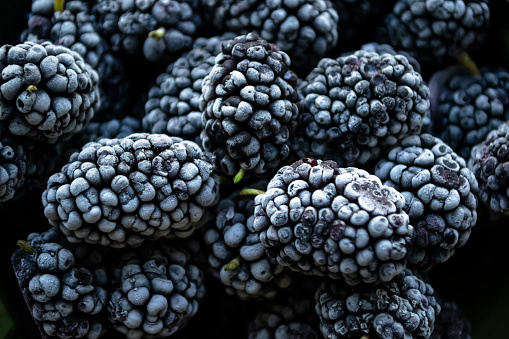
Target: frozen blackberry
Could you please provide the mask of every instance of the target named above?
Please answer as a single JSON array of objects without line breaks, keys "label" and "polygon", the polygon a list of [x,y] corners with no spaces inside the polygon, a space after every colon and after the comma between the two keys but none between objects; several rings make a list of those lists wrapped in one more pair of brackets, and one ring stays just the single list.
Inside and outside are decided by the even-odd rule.
[{"label": "frozen blackberry", "polygon": [[509,215],[509,131],[509,123],[505,122],[496,129],[489,132],[486,138],[480,143],[472,148],[471,156],[468,162],[468,167],[473,173],[479,184],[479,189],[478,198],[492,211],[500,214]]},{"label": "frozen blackberry", "polygon": [[298,289],[290,293],[279,297],[259,307],[255,316],[248,324],[248,339],[318,339],[320,331],[318,325],[318,320],[313,311],[314,300],[313,295],[299,294],[301,291]]},{"label": "frozen blackberry", "polygon": [[42,338],[97,338],[103,335],[106,330],[106,305],[109,293],[106,288],[108,280],[105,269],[100,266],[102,259],[98,251],[89,251],[85,245],[77,247],[65,241],[55,227],[42,234],[33,233],[28,236],[28,241],[19,243],[22,249],[16,250],[11,258],[13,266],[22,294],[41,333]]},{"label": "frozen blackberry", "polygon": [[145,132],[168,134],[201,143],[199,136],[202,130],[200,99],[203,79],[209,74],[215,63],[215,56],[220,53],[221,41],[235,37],[234,33],[225,33],[224,35],[210,38],[197,38],[193,44],[193,49],[168,66],[166,72],[158,76],[155,86],[150,89],[145,107],[146,116],[142,119]]},{"label": "frozen blackberry", "polygon": [[435,73],[430,80],[431,99],[431,110],[434,123],[434,134],[438,136],[467,161],[470,156],[471,148],[484,140],[489,132],[499,126],[505,121],[509,120],[509,73],[503,69],[482,68],[479,75],[473,75],[465,67],[452,66]]},{"label": "frozen blackberry", "polygon": [[5,45],[0,48],[0,68],[1,72],[0,83],[0,120],[15,136],[26,136],[33,139],[54,143],[58,140],[66,140],[82,130],[92,118],[100,105],[100,99],[97,85],[99,80],[97,72],[82,60],[81,56],[65,47],[46,42],[39,44],[31,42],[27,42],[15,46]]},{"label": "frozen blackberry", "polygon": [[477,202],[478,184],[474,174],[468,168],[464,159],[459,156],[446,144],[440,139],[429,134],[422,134],[407,137],[402,140],[400,145],[391,149],[386,157],[377,164],[375,173],[385,184],[395,188],[405,196],[405,204],[404,209],[410,217],[410,222],[414,228],[413,247],[408,258],[408,266],[425,271],[429,270],[434,263],[442,263],[448,260],[455,252],[457,248],[461,247],[466,243],[477,220]]},{"label": "frozen blackberry", "polygon": [[407,214],[402,210],[406,199],[393,188],[383,185],[377,177],[357,168],[340,168],[334,161],[323,161],[308,158],[296,162],[289,166],[283,166],[269,183],[266,192],[255,197],[254,227],[257,231],[269,257],[276,258],[279,263],[292,269],[309,275],[328,276],[334,279],[342,279],[351,285],[389,281],[406,267],[413,230]]},{"label": "frozen blackberry", "polygon": [[155,240],[164,237],[187,237],[197,228],[207,221],[209,213],[208,208],[215,205],[219,198],[219,186],[217,175],[213,174],[213,170],[209,154],[204,153],[195,143],[166,135],[140,133],[131,135],[121,139],[104,139],[86,144],[80,152],[75,152],[60,172],[51,176],[42,197],[45,215],[52,225],[58,226],[71,242],[79,242],[98,243],[114,247],[135,246],[147,239]]},{"label": "frozen blackberry", "polygon": [[488,0],[471,0],[467,1],[461,0],[454,1],[438,0],[399,0],[394,6],[392,13],[388,14],[385,20],[388,41],[395,48],[407,51],[423,64],[432,65],[441,64],[451,57],[457,57],[460,53],[470,51],[482,45],[486,37],[490,19],[490,11],[488,5]]},{"label": "frozen blackberry", "polygon": [[202,24],[198,6],[200,2],[196,0],[160,0],[138,1],[106,0],[98,0],[94,7],[98,20],[100,34],[108,39],[113,49],[117,51],[125,50],[130,55],[143,53],[147,60],[154,61],[165,59],[172,55],[176,55],[192,46],[193,38]]},{"label": "frozen blackberry", "polygon": [[86,1],[66,1],[63,8],[55,10],[55,1],[35,0],[32,4],[32,12],[28,20],[28,27],[20,36],[20,41],[31,41],[39,43],[49,41],[56,45],[62,45],[80,54],[86,62],[100,74],[99,88],[101,93],[101,101],[100,112],[106,112],[111,111],[120,112],[124,110],[129,96],[125,94],[129,89],[129,83],[125,78],[125,70],[124,65],[119,59],[112,55],[111,50],[107,43],[97,32],[98,28],[94,18],[91,14],[91,3]]},{"label": "frozen blackberry", "polygon": [[[206,232],[204,238],[209,250],[209,262],[211,273],[223,283],[228,294],[237,295],[242,299],[272,299],[278,294],[279,290],[287,287],[291,284],[292,280],[289,270],[278,264],[276,260],[266,256],[263,245],[253,227],[254,215],[254,195],[241,196],[239,190],[228,197],[221,200],[216,210],[215,222]],[[267,182],[263,181],[248,187],[265,189]]]},{"label": "frozen blackberry", "polygon": [[[370,162],[380,158],[383,148],[394,145],[406,135],[420,133],[424,118],[429,108],[429,89],[419,73],[415,71],[405,56],[399,54],[395,55],[359,50],[336,59],[325,58],[320,61],[317,66],[307,77],[301,88],[303,97],[300,103],[299,129],[308,139],[308,143],[318,144],[310,148],[317,150],[311,156],[322,158],[329,153],[335,155],[333,159],[341,166],[365,166]],[[317,154],[320,150],[333,149],[325,154]],[[299,148],[298,143],[292,148]]]},{"label": "frozen blackberry", "polygon": [[186,326],[189,319],[198,311],[199,303],[205,295],[204,274],[194,263],[189,253],[175,242],[158,243],[156,245],[147,244],[138,249],[134,257],[127,256],[114,271],[113,291],[110,296],[108,303],[109,319],[115,329],[122,333],[128,338],[156,338],[170,336],[179,329]]},{"label": "frozen blackberry", "polygon": [[1,207],[14,198],[17,192],[23,187],[25,180],[27,165],[27,157],[23,145],[17,140],[10,135],[0,123],[0,207]]},{"label": "frozen blackberry", "polygon": [[215,25],[222,29],[226,29],[240,34],[255,32],[263,39],[275,44],[282,50],[290,55],[296,67],[309,67],[321,58],[329,51],[336,46],[338,39],[338,24],[339,16],[331,1],[325,0],[253,0],[236,3],[231,0],[204,0],[205,5],[213,11]]},{"label": "frozen blackberry", "polygon": [[201,136],[203,148],[215,154],[216,170],[223,175],[232,176],[239,172],[248,171],[261,175],[272,169],[276,169],[282,161],[288,157],[289,151],[288,141],[295,129],[298,112],[297,104],[298,96],[296,90],[297,76],[289,69],[290,59],[286,53],[279,50],[277,46],[262,39],[256,34],[250,34],[222,42],[221,52],[216,59],[216,63],[203,82],[202,121],[203,129]]},{"label": "frozen blackberry", "polygon": [[353,287],[346,285],[341,282],[325,280],[316,293],[316,311],[320,318],[321,330],[325,338],[390,338],[429,338],[434,328],[435,320],[441,309],[435,297],[433,287],[407,269],[390,281],[375,285],[362,285]]},{"label": "frozen blackberry", "polygon": [[434,330],[430,338],[431,339],[471,339],[472,327],[471,323],[466,317],[462,308],[457,305],[455,301],[446,301],[438,299],[441,307],[441,311],[436,318]]}]

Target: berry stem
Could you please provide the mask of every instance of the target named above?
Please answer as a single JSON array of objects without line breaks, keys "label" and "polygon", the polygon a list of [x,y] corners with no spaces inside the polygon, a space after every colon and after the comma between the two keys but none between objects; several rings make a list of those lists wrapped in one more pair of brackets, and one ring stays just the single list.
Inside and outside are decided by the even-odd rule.
[{"label": "berry stem", "polygon": [[33,254],[34,252],[34,248],[27,242],[23,240],[18,240],[17,243],[18,246],[27,253],[29,254]]},{"label": "berry stem", "polygon": [[240,168],[236,175],[235,176],[233,180],[235,185],[237,183],[244,177],[245,171],[245,169],[244,168]]},{"label": "berry stem", "polygon": [[164,27],[161,27],[156,30],[150,31],[148,34],[148,36],[152,38],[159,39],[163,38],[165,33],[166,32]]},{"label": "berry stem", "polygon": [[27,87],[27,91],[31,93],[37,92],[38,90],[38,88],[34,85],[30,85]]},{"label": "berry stem", "polygon": [[475,63],[466,52],[462,51],[457,57],[458,61],[463,65],[474,75],[480,75],[480,71]]},{"label": "berry stem", "polygon": [[56,12],[60,12],[64,11],[64,0],[55,0],[54,3],[54,11]]},{"label": "berry stem", "polygon": [[230,271],[235,269],[240,265],[241,261],[241,260],[240,256],[235,257],[237,258],[232,259],[229,263],[225,265],[225,271]]},{"label": "berry stem", "polygon": [[256,195],[263,194],[266,192],[261,190],[256,189],[246,188],[247,189],[243,189],[240,191],[240,195]]}]

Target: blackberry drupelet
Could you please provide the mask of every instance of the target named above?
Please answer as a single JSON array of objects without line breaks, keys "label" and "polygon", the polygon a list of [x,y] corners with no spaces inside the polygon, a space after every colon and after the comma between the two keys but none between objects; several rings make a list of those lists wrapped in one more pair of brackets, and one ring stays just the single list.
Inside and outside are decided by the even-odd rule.
[{"label": "blackberry drupelet", "polygon": [[86,62],[100,74],[99,88],[101,93],[101,105],[99,109],[101,113],[113,111],[120,114],[125,108],[129,96],[125,94],[129,89],[129,84],[125,77],[125,68],[123,62],[113,55],[110,47],[104,39],[98,33],[98,28],[94,17],[91,13],[91,3],[86,1],[66,1],[63,10],[55,10],[55,1],[35,0],[32,4],[32,12],[28,20],[28,28],[22,32],[20,38],[21,42],[30,41],[40,43],[44,41],[49,41],[56,45],[62,45],[80,54]]},{"label": "blackberry drupelet", "polygon": [[280,264],[308,275],[327,276],[334,279],[341,279],[350,285],[377,283],[381,281],[389,281],[406,267],[413,231],[408,216],[403,210],[405,198],[393,188],[383,185],[377,177],[357,168],[340,168],[334,161],[323,161],[308,158],[296,162],[289,166],[283,166],[269,183],[266,192],[255,197],[254,227],[257,231],[269,257],[276,258]]},{"label": "blackberry drupelet", "polygon": [[497,128],[505,121],[509,120],[509,73],[503,69],[481,68],[480,75],[473,75],[465,67],[452,66],[435,73],[430,80],[431,99],[431,111],[434,122],[434,133],[452,148],[462,157],[468,161],[472,147],[482,142],[490,131]]},{"label": "blackberry drupelet", "polygon": [[479,184],[479,188],[478,199],[493,212],[497,214],[509,215],[509,151],[509,123],[505,122],[496,129],[489,132],[486,138],[480,143],[472,148],[471,155],[468,163],[468,167],[473,173]]},{"label": "blackberry drupelet", "polygon": [[15,197],[17,193],[24,185],[27,167],[27,157],[22,143],[11,136],[0,122],[0,207],[2,207],[8,202]]},{"label": "blackberry drupelet", "polygon": [[[306,78],[301,87],[303,98],[300,102],[299,130],[304,139],[308,139],[307,143],[311,143],[312,154],[302,155],[334,160],[341,166],[365,167],[382,156],[382,148],[394,145],[406,135],[420,133],[424,118],[429,108],[429,89],[419,73],[415,71],[406,57],[402,55],[380,54],[363,50],[359,50],[336,59],[325,58],[320,61],[317,66]],[[298,151],[302,142],[292,142],[292,149]]]},{"label": "blackberry drupelet", "polygon": [[[314,301],[313,294],[309,295],[298,288],[278,296],[278,298],[270,301],[259,306],[256,315],[248,324],[248,339],[318,339],[320,332],[317,318],[313,310]],[[316,291],[316,286],[313,291]]]},{"label": "blackberry drupelet", "polygon": [[98,0],[94,6],[94,11],[97,15],[99,26],[99,33],[108,39],[110,44],[115,51],[125,51],[130,55],[143,54],[146,59],[153,62],[167,59],[191,47],[194,38],[202,24],[202,20],[199,10],[200,1],[194,0],[159,0],[137,1],[107,0]]},{"label": "blackberry drupelet", "polygon": [[422,64],[429,66],[434,66],[445,63],[449,57],[457,57],[460,53],[470,51],[481,46],[486,38],[490,20],[490,11],[487,0],[471,0],[467,1],[461,0],[454,1],[438,0],[399,0],[394,6],[392,13],[388,14],[385,20],[388,42],[397,49],[405,50],[414,56]]},{"label": "blackberry drupelet", "polygon": [[230,0],[204,0],[205,7],[211,10],[213,14],[211,21],[221,30],[228,30],[240,34],[257,33],[263,39],[275,44],[283,51],[289,54],[296,69],[308,69],[337,45],[338,39],[338,13],[329,0],[252,0],[237,2]]},{"label": "blackberry drupelet", "polygon": [[234,38],[236,34],[226,33],[223,35],[210,38],[199,38],[194,41],[192,50],[169,65],[165,73],[158,76],[155,84],[148,93],[148,98],[145,104],[145,116],[143,120],[144,131],[151,133],[161,133],[179,137],[197,142],[201,145],[200,135],[202,128],[200,101],[203,80],[210,72],[215,63],[215,58],[220,52],[221,41]]},{"label": "blackberry drupelet", "polygon": [[114,247],[137,246],[146,239],[154,240],[164,237],[187,237],[208,220],[208,208],[214,206],[219,198],[219,183],[208,154],[203,152],[196,143],[165,135],[140,133],[131,135],[121,139],[104,139],[86,144],[81,151],[73,154],[67,164],[63,166],[61,172],[51,176],[42,197],[45,215],[51,224],[60,228],[71,242],[79,242],[98,243]]},{"label": "blackberry drupelet", "polygon": [[406,57],[408,61],[416,72],[421,73],[421,67],[418,61],[412,56],[404,50],[400,50],[396,51],[392,46],[387,44],[374,42],[370,42],[362,45],[360,49],[370,52],[374,52],[380,54],[380,55],[386,53],[396,56],[397,54],[402,55]]},{"label": "blackberry drupelet", "polygon": [[106,305],[109,293],[107,289],[108,280],[106,271],[101,265],[103,260],[99,249],[89,249],[87,245],[76,246],[66,242],[62,234],[54,227],[41,234],[33,233],[28,236],[27,242],[20,242],[21,249],[16,250],[11,258],[13,266],[22,294],[41,333],[42,338],[98,338],[105,333],[107,325],[106,314]]},{"label": "blackberry drupelet", "polygon": [[435,297],[433,287],[407,269],[406,269],[391,281],[375,285],[348,286],[338,281],[325,280],[316,293],[316,312],[320,318],[321,330],[325,338],[331,339],[344,338],[414,338],[429,338],[434,328],[435,320],[441,309]]},{"label": "blackberry drupelet", "polygon": [[[253,227],[254,215],[254,195],[242,196],[239,190],[227,197],[220,200],[216,210],[216,217],[213,223],[204,235],[205,242],[209,250],[208,262],[211,273],[222,282],[228,294],[236,295],[241,299],[271,299],[278,295],[279,290],[289,287],[293,279],[288,269],[278,264],[275,259],[267,257],[263,245]],[[257,188],[265,189],[267,182],[262,181],[248,187],[253,189]]]},{"label": "blackberry drupelet", "polygon": [[289,155],[288,141],[295,129],[298,112],[297,102],[298,98],[296,89],[297,77],[289,68],[291,59],[275,45],[263,40],[256,34],[250,34],[222,42],[221,53],[217,56],[215,65],[203,81],[202,122],[203,129],[201,136],[203,148],[215,154],[216,170],[223,175],[232,176],[239,172],[248,171],[263,176],[270,170],[275,170]]},{"label": "blackberry drupelet", "polygon": [[440,139],[429,134],[423,134],[405,137],[399,146],[392,148],[386,157],[377,164],[375,173],[385,184],[395,188],[405,196],[405,204],[404,209],[410,218],[410,222],[414,228],[413,246],[408,259],[408,267],[426,271],[430,269],[434,263],[442,263],[446,261],[455,253],[456,249],[465,245],[477,220],[477,205],[478,183],[474,175],[468,168],[464,159],[459,156],[446,144]]},{"label": "blackberry drupelet", "polygon": [[99,80],[97,72],[90,66],[84,62],[81,56],[65,47],[46,42],[39,44],[27,42],[16,46],[5,45],[0,48],[0,68],[1,72],[0,83],[0,122],[7,126],[12,134],[38,140],[54,143],[58,140],[66,140],[84,129],[100,106],[100,97],[97,85]]},{"label": "blackberry drupelet", "polygon": [[164,242],[166,243],[146,244],[136,250],[134,254],[130,253],[125,254],[113,273],[112,291],[108,303],[109,319],[115,329],[124,334],[128,338],[152,338],[167,337],[186,326],[188,321],[198,311],[199,303],[205,295],[204,274],[193,262],[191,255],[176,242]]}]

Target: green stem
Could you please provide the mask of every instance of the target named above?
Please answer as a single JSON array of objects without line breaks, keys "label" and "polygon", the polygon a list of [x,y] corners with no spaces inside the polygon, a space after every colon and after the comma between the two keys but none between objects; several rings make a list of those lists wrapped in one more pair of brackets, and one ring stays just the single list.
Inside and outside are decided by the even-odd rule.
[{"label": "green stem", "polygon": [[463,65],[474,75],[480,75],[480,71],[475,63],[466,52],[462,51],[457,57],[458,61]]},{"label": "green stem", "polygon": [[237,258],[232,259],[229,263],[225,265],[225,271],[230,271],[235,269],[240,265],[241,261],[241,260],[240,256],[235,257]]},{"label": "green stem", "polygon": [[233,180],[235,185],[237,183],[238,183],[244,176],[246,170],[244,168],[240,168],[236,175],[235,176]]},{"label": "green stem", "polygon": [[246,188],[247,189],[243,189],[240,191],[240,195],[256,195],[263,194],[266,192],[258,189]]},{"label": "green stem", "polygon": [[54,3],[54,11],[57,12],[63,12],[64,10],[64,0],[55,0]]},{"label": "green stem", "polygon": [[166,32],[164,27],[162,27],[156,30],[150,31],[148,34],[148,36],[152,38],[159,39],[163,38],[165,33]]},{"label": "green stem", "polygon": [[17,245],[23,250],[27,253],[29,254],[33,254],[34,252],[34,248],[26,241],[22,240],[18,240]]},{"label": "green stem", "polygon": [[27,91],[31,93],[37,92],[38,90],[38,88],[34,85],[29,85],[26,90]]}]

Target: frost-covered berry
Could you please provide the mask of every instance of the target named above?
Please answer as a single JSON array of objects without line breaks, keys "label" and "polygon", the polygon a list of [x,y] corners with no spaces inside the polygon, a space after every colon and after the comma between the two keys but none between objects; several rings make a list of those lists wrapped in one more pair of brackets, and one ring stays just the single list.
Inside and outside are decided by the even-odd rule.
[{"label": "frost-covered berry", "polygon": [[54,143],[58,140],[66,140],[84,129],[99,108],[100,100],[98,85],[99,78],[97,72],[83,60],[79,54],[65,47],[47,42],[41,44],[26,42],[15,46],[5,45],[0,48],[0,120],[15,136],[26,136],[30,138]]},{"label": "frost-covered berry", "polygon": [[234,38],[236,35],[232,33],[226,33],[221,36],[217,36],[210,38],[199,38],[194,41],[192,50],[182,56],[168,66],[165,73],[160,74],[157,78],[155,86],[150,89],[145,106],[145,115],[142,120],[145,132],[166,134],[194,141],[202,145],[199,136],[202,130],[201,110],[200,105],[203,79],[209,74],[215,63],[215,59],[221,50],[221,41]]},{"label": "frost-covered berry", "polygon": [[461,52],[470,51],[482,45],[486,37],[490,21],[490,11],[487,0],[458,0],[454,1],[442,0],[399,0],[394,6],[393,11],[385,19],[385,25],[389,42],[395,48],[407,51],[424,64],[431,65],[441,64],[451,57],[457,57]]},{"label": "frost-covered berry", "polygon": [[472,148],[471,155],[468,163],[468,167],[473,173],[479,184],[478,198],[492,211],[500,214],[509,215],[509,123],[505,122],[496,129],[491,131],[483,141]]},{"label": "frost-covered berry", "polygon": [[296,119],[298,114],[296,89],[297,77],[290,69],[290,58],[275,45],[262,39],[257,35],[252,33],[222,42],[221,53],[217,56],[215,65],[203,81],[202,123],[203,129],[201,136],[203,148],[215,154],[216,171],[225,175],[234,176],[240,169],[262,175],[272,169],[276,169],[289,153],[288,142],[296,127]]},{"label": "frost-covered berry", "polygon": [[303,98],[300,102],[299,132],[311,147],[311,154],[299,154],[301,142],[292,142],[292,147],[301,157],[310,156],[336,161],[340,166],[351,166],[360,167],[380,158],[383,148],[394,145],[406,135],[420,133],[424,118],[429,108],[429,89],[419,73],[415,71],[405,56],[398,54],[394,55],[387,53],[380,54],[363,50],[359,50],[335,59],[323,58],[300,86]]},{"label": "frost-covered berry", "polygon": [[81,151],[73,154],[67,164],[63,166],[61,171],[51,176],[42,197],[45,215],[51,224],[59,227],[71,242],[79,242],[98,243],[115,247],[135,246],[147,239],[155,240],[164,237],[187,237],[208,220],[209,213],[208,208],[214,206],[219,198],[219,184],[208,154],[203,152],[197,144],[174,137],[164,135],[140,133],[131,135],[121,139],[104,139],[86,144]]},{"label": "frost-covered berry", "polygon": [[315,310],[320,319],[322,335],[327,339],[348,338],[356,339],[367,338],[419,338],[424,339],[429,338],[433,331],[436,318],[441,309],[435,297],[434,288],[407,269],[390,281],[375,285],[348,286],[339,281],[325,280],[315,294],[316,302]]},{"label": "frost-covered berry", "polygon": [[108,39],[114,51],[125,51],[129,54],[143,54],[147,60],[154,61],[167,59],[191,47],[194,38],[202,24],[202,20],[199,10],[200,1],[194,0],[159,0],[137,1],[107,0],[97,0],[94,7],[99,25],[99,33]]},{"label": "frost-covered berry", "polygon": [[252,0],[236,2],[229,0],[203,0],[205,8],[211,11],[212,15],[211,21],[222,31],[227,30],[241,34],[247,34],[253,32],[259,34],[261,38],[275,44],[283,51],[289,54],[293,61],[294,67],[305,69],[309,68],[329,51],[335,47],[338,41],[338,13],[329,0]]},{"label": "frost-covered berry", "polygon": [[404,209],[410,218],[410,222],[414,228],[413,246],[408,261],[409,267],[428,271],[434,263],[442,263],[448,260],[455,252],[457,248],[461,247],[466,243],[477,220],[477,203],[478,183],[473,173],[468,168],[464,159],[459,156],[446,144],[441,140],[429,134],[422,134],[404,138],[399,146],[392,148],[386,157],[377,164],[375,173],[385,184],[395,188],[402,193],[405,198],[405,204]]},{"label": "frost-covered berry", "polygon": [[[209,248],[208,260],[212,274],[222,282],[228,294],[237,295],[242,299],[270,299],[275,297],[281,289],[286,288],[291,284],[292,280],[289,270],[277,263],[276,259],[267,257],[263,245],[260,240],[259,235],[253,228],[254,216],[254,195],[241,196],[239,190],[228,197],[223,199],[218,203],[215,220],[205,234],[204,239]],[[248,187],[252,189],[259,187],[264,190],[266,181]]]},{"label": "frost-covered berry", "polygon": [[33,233],[29,235],[27,242],[22,242],[21,249],[16,250],[11,258],[13,266],[20,288],[30,310],[31,314],[39,329],[43,338],[98,338],[104,334],[107,328],[106,306],[109,294],[107,287],[108,282],[107,273],[102,264],[102,258],[100,250],[88,248],[88,245],[75,246],[65,241],[65,237],[54,228],[41,234]]},{"label": "frost-covered berry", "polygon": [[376,177],[356,168],[340,168],[334,161],[323,161],[308,158],[296,162],[289,166],[283,166],[269,183],[266,192],[255,197],[255,214],[254,227],[257,231],[269,257],[276,258],[279,263],[292,269],[309,275],[328,276],[334,279],[343,279],[350,285],[389,281],[406,267],[414,227],[409,224],[409,218],[403,209],[405,198],[393,188],[386,186]]},{"label": "frost-covered berry", "polygon": [[21,42],[30,41],[38,43],[49,41],[56,45],[61,45],[67,47],[82,56],[85,62],[95,69],[100,74],[99,87],[101,98],[100,113],[109,112],[121,113],[124,109],[129,98],[126,94],[130,87],[125,75],[125,64],[112,54],[111,48],[103,37],[99,35],[95,16],[91,14],[91,1],[66,1],[62,10],[55,10],[55,1],[39,0],[34,0],[31,7],[32,11],[28,20],[28,28],[20,34]]},{"label": "frost-covered berry", "polygon": [[482,142],[490,131],[495,129],[509,119],[509,74],[505,69],[481,68],[479,75],[474,75],[463,67],[451,66],[434,74],[430,80],[431,102],[431,112],[434,123],[433,132],[451,147],[462,157],[468,161],[472,147]]},{"label": "frost-covered berry", "polygon": [[145,244],[132,255],[125,255],[113,272],[112,292],[108,301],[109,320],[115,329],[124,334],[128,339],[141,338],[154,338],[167,337],[186,326],[188,321],[198,311],[199,303],[205,295],[204,275],[202,270],[194,264],[191,255],[175,241],[163,243]]}]

